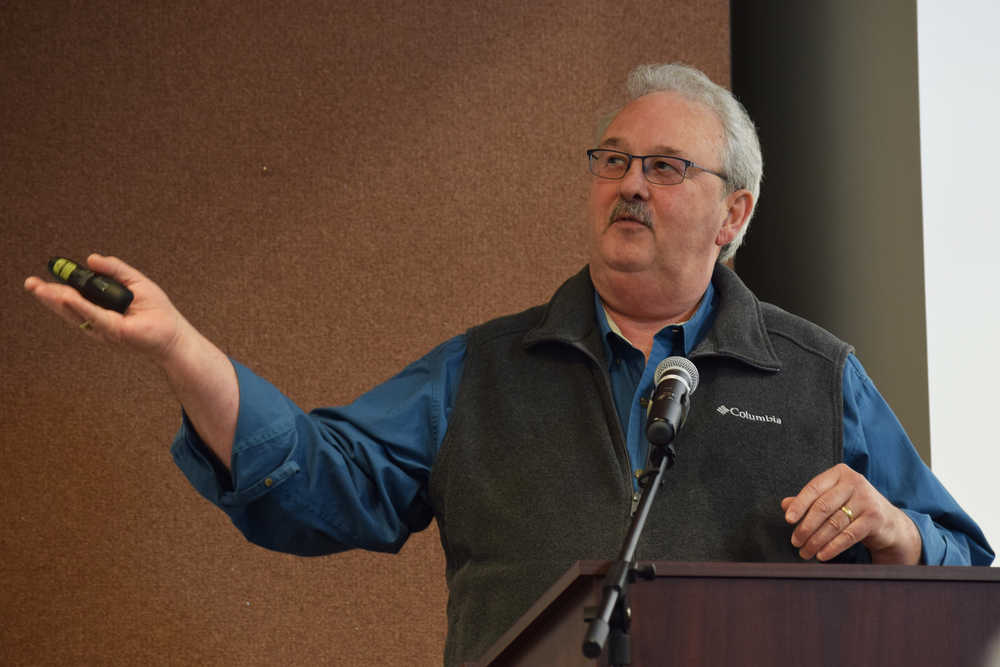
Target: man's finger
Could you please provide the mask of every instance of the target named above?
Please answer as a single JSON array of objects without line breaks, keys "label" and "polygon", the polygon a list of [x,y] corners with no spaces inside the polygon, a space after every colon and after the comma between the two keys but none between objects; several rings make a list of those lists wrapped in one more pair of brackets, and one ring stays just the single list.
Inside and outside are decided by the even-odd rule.
[{"label": "man's finger", "polygon": [[47,282],[35,277],[30,277],[25,282],[24,286],[38,301],[71,324],[78,327],[85,321],[90,321],[93,328],[98,328],[109,316],[110,312],[88,301],[71,286],[53,282]]},{"label": "man's finger", "polygon": [[800,547],[800,556],[807,560],[817,554],[831,541],[844,531],[850,529],[851,517],[839,508],[850,502],[849,498],[842,500],[843,496],[841,488],[836,486],[834,490],[817,500],[793,533],[791,540],[793,546]]},{"label": "man's finger", "polygon": [[787,523],[797,523],[819,497],[835,485],[839,478],[839,473],[835,467],[821,473],[808,482],[790,504],[786,510],[785,519]]},{"label": "man's finger", "polygon": [[[848,518],[839,509],[849,501],[853,494],[853,490],[847,485],[838,484],[814,500],[801,519],[793,532],[791,539],[793,546],[800,547],[807,544],[818,533],[829,539],[845,526],[841,520]],[[837,531],[831,533],[831,527],[836,527]]]},{"label": "man's finger", "polygon": [[102,255],[97,253],[93,253],[87,257],[87,264],[90,269],[99,273],[110,276],[127,287],[135,283],[146,279],[146,277],[138,270],[116,257]]},{"label": "man's finger", "polygon": [[864,540],[873,530],[875,526],[874,520],[870,516],[861,515],[848,522],[844,529],[831,539],[816,552],[816,559],[823,561],[829,560],[837,556],[855,544]]}]

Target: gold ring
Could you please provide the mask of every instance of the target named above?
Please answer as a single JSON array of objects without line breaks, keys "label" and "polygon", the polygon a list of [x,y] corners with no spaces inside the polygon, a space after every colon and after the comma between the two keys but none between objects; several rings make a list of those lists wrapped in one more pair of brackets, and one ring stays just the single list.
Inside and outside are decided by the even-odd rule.
[{"label": "gold ring", "polygon": [[93,326],[92,321],[88,319],[82,322],[79,326],[80,329],[84,331],[89,331],[93,330]]},{"label": "gold ring", "polygon": [[854,512],[850,508],[845,505],[840,508],[841,511],[845,513],[851,523],[854,519]]}]

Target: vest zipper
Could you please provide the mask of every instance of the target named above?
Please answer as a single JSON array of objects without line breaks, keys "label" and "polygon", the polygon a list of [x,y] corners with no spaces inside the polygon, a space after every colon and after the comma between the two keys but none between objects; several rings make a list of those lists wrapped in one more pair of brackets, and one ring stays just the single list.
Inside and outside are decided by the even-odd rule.
[{"label": "vest zipper", "polygon": [[591,361],[601,377],[601,386],[603,390],[603,400],[605,404],[605,411],[610,405],[613,424],[612,435],[613,440],[617,434],[618,445],[624,454],[626,465],[625,487],[630,500],[628,519],[630,520],[637,509],[640,499],[639,494],[635,492],[632,480],[633,468],[628,450],[626,438],[622,430],[622,426],[618,418],[613,395],[610,385],[610,380],[598,359],[584,346],[577,342],[569,342],[569,345],[584,353]]}]

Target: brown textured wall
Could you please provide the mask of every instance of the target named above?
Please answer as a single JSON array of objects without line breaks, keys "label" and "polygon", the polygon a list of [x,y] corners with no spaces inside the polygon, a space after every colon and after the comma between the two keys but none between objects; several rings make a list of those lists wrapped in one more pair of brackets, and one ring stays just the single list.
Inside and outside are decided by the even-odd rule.
[{"label": "brown textured wall", "polygon": [[468,325],[540,302],[585,261],[581,219],[587,180],[584,157],[598,113],[616,102],[625,71],[638,62],[682,59],[728,82],[728,3],[723,0],[656,3],[573,1],[500,3],[422,2],[14,2],[0,6],[2,261],[0,345],[3,467],[0,639],[5,661],[15,664],[251,664],[438,665],[444,637],[444,563],[434,528],[412,538],[399,557],[358,552],[309,560],[269,552],[247,544],[223,515],[199,498],[174,467],[166,450],[180,416],[161,376],[144,361],[91,342],[25,296],[20,283],[56,253],[82,259],[92,250],[119,255],[159,281],[186,315],[222,348],[267,377],[305,407],[344,402]]}]

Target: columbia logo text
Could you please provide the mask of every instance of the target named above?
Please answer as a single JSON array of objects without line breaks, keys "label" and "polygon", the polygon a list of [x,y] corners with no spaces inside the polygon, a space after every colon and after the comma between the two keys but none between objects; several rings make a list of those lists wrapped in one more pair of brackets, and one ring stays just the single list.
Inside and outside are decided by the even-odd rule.
[{"label": "columbia logo text", "polygon": [[721,405],[716,408],[716,412],[722,415],[731,415],[735,417],[750,421],[779,424],[777,425],[782,425],[782,418],[771,415],[759,415],[748,412],[739,408]]}]

